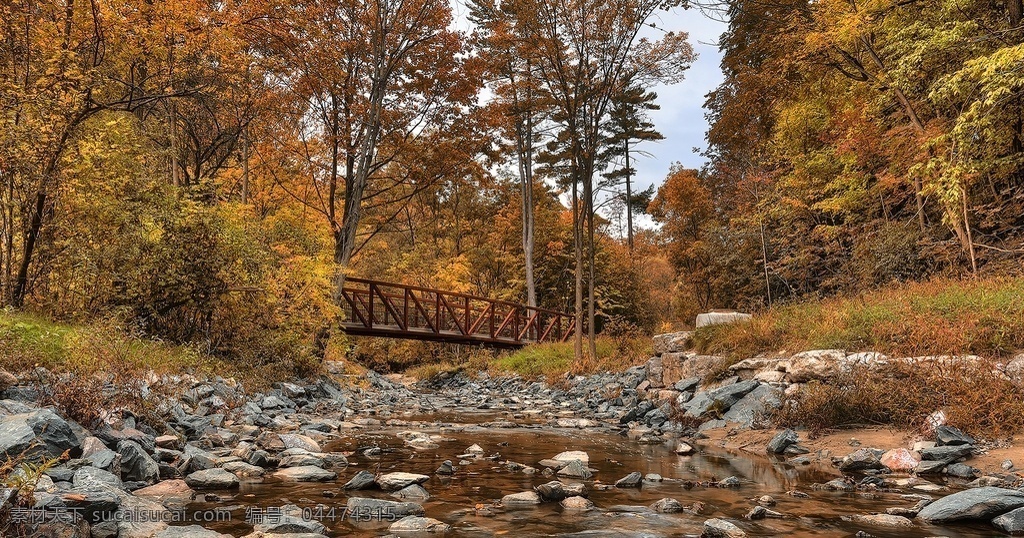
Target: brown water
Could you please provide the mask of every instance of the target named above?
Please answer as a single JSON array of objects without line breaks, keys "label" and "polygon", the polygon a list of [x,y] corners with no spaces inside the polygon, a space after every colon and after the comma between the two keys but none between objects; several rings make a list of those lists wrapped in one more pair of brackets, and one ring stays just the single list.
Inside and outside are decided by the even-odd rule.
[{"label": "brown water", "polygon": [[[245,521],[247,508],[277,507],[290,502],[306,508],[330,529],[332,536],[381,536],[387,534],[388,522],[352,523],[339,517],[348,494],[340,487],[360,469],[381,472],[404,471],[432,476],[424,485],[433,497],[421,502],[428,516],[453,525],[453,536],[699,536],[704,519],[714,517],[728,518],[752,536],[851,536],[862,529],[876,536],[993,536],[994,530],[986,525],[951,528],[917,527],[911,530],[858,526],[840,520],[843,515],[878,513],[892,506],[910,506],[915,502],[901,499],[898,493],[838,493],[812,490],[809,485],[836,477],[825,468],[806,466],[799,469],[752,454],[723,452],[707,448],[697,456],[677,456],[668,445],[641,445],[615,434],[532,426],[509,429],[492,429],[470,426],[409,428],[447,437],[437,450],[419,451],[405,447],[394,429],[357,433],[324,449],[347,452],[372,445],[388,449],[380,457],[350,456],[351,466],[338,470],[338,480],[325,483],[290,483],[268,478],[261,482],[245,482],[237,492],[218,492],[219,502],[195,502],[189,510],[231,509],[231,521],[202,525],[240,537],[252,531]],[[508,460],[535,466],[537,461],[565,450],[585,450],[591,458],[590,467],[599,470],[588,484],[596,510],[584,513],[564,512],[556,502],[525,509],[476,511],[473,506],[492,503],[507,494],[528,490],[552,478],[509,471],[500,463]],[[645,507],[663,497],[672,497],[686,505],[698,500],[706,504],[702,514],[656,514]],[[599,489],[598,483],[609,484],[633,471],[661,474],[667,480],[661,483],[644,483],[642,489]],[[769,493],[779,502],[773,509],[786,515],[787,519],[742,520],[755,498]],[[456,456],[476,442],[489,454],[501,454],[497,461],[483,459],[461,467]],[[734,475],[743,481],[740,488],[685,487],[685,481],[705,481]],[[458,469],[452,478],[433,475],[444,459],[451,459]],[[360,491],[351,495],[395,500],[383,491]],[[785,494],[792,489],[808,493],[811,498],[797,498]]]}]

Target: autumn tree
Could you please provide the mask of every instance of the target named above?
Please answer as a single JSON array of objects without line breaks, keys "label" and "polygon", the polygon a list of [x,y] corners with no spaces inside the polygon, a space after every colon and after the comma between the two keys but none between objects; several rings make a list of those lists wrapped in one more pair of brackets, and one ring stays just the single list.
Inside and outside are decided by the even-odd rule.
[{"label": "autumn tree", "polygon": [[[295,95],[293,157],[303,164],[305,178],[301,184],[283,184],[298,199],[323,216],[334,238],[334,261],[343,268],[348,265],[357,246],[359,229],[368,195],[380,197],[408,178],[383,178],[385,184],[375,191],[370,184],[382,178],[382,171],[415,146],[410,143],[425,133],[443,134],[476,94],[476,82],[461,51],[464,47],[462,35],[449,29],[452,19],[450,4],[437,0],[320,0],[299,5],[281,2],[263,28],[266,47],[286,57],[278,77]],[[338,298],[345,274],[339,271]]]},{"label": "autumn tree", "polygon": [[555,139],[552,153],[565,163],[563,169],[571,195],[571,207],[574,217],[575,291],[576,332],[573,345],[578,358],[582,355],[584,273],[587,273],[587,325],[591,354],[594,354],[595,284],[594,260],[595,252],[595,179],[601,154],[608,142],[606,124],[615,96],[632,81],[642,86],[662,82],[677,82],[692,60],[693,54],[684,34],[668,33],[655,42],[641,37],[639,32],[656,12],[677,5],[658,1],[632,0],[597,2],[590,0],[534,1],[521,4],[515,15],[533,46],[539,75],[551,99],[553,110],[552,118],[563,131]]}]

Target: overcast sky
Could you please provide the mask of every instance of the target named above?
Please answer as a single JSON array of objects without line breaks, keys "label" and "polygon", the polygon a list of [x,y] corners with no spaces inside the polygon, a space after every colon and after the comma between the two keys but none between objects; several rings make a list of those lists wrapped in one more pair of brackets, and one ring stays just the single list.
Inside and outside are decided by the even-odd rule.
[{"label": "overcast sky", "polygon": [[721,56],[717,46],[718,39],[726,28],[726,24],[707,18],[696,10],[677,10],[676,12],[661,16],[661,21],[655,23],[666,30],[687,32],[691,44],[698,55],[697,60],[688,71],[684,81],[675,85],[655,88],[661,109],[650,113],[657,129],[666,137],[663,141],[645,144],[640,148],[652,154],[651,158],[640,158],[635,166],[637,170],[637,182],[641,190],[652,184],[660,184],[664,179],[672,163],[677,161],[690,168],[699,168],[705,161],[693,148],[705,149],[704,137],[708,126],[704,116],[703,104],[706,94],[718,86],[723,79],[720,67]]},{"label": "overcast sky", "polygon": [[[674,161],[691,168],[699,168],[705,163],[699,152],[705,148],[704,137],[708,126],[704,116],[703,104],[706,94],[718,86],[723,79],[720,67],[721,56],[717,46],[718,39],[726,28],[726,24],[705,17],[699,10],[686,10],[678,9],[672,12],[659,14],[653,23],[662,30],[648,29],[642,34],[655,40],[665,31],[686,32],[698,58],[687,72],[685,80],[679,84],[654,88],[658,96],[657,102],[661,108],[651,112],[651,118],[665,139],[659,142],[642,144],[639,149],[648,153],[651,157],[640,157],[633,163],[638,173],[634,179],[637,192],[653,184],[661,185]],[[465,30],[471,26],[466,19],[467,9],[463,0],[451,0],[456,17],[455,26]]]}]

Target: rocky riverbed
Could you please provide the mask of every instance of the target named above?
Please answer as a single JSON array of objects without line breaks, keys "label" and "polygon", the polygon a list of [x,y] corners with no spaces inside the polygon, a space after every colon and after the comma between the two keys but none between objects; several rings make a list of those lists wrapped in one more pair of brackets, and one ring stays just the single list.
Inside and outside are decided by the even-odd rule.
[{"label": "rocky riverbed", "polygon": [[492,536],[514,533],[532,536],[775,536],[783,534],[827,536],[983,536],[1024,531],[1024,490],[1012,458],[986,473],[971,464],[987,451],[1014,450],[980,442],[954,428],[940,427],[926,439],[878,438],[850,441],[844,449],[819,447],[801,432],[757,430],[764,409],[779,403],[788,381],[740,374],[708,387],[700,383],[704,359],[678,350],[679,341],[656,341],[659,355],[645,365],[622,372],[567,379],[559,388],[521,379],[449,374],[410,386],[372,372],[354,376],[335,363],[319,379],[276,384],[268,391],[251,392],[232,379],[152,376],[140,385],[146,409],[109,408],[100,424],[87,429],[39,403],[60,377],[41,370],[0,378],[0,454],[40,459],[64,457],[43,470],[29,465],[10,474],[0,492],[0,534],[84,537],[285,537],[421,535]]}]

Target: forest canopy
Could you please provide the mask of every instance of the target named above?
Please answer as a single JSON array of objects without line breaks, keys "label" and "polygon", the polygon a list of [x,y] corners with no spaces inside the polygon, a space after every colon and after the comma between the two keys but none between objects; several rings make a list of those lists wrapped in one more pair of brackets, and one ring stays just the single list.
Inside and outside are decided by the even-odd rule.
[{"label": "forest canopy", "polygon": [[[11,0],[0,6],[0,305],[73,321],[112,319],[135,333],[258,363],[318,361],[342,342],[340,288],[347,277],[359,276],[465,292],[570,312],[576,320],[575,354],[595,353],[594,337],[608,326],[650,332],[689,321],[696,312],[716,308],[760,309],[797,299],[843,293],[932,276],[1020,273],[1024,250],[1024,34],[1021,0],[949,1],[744,0],[699,4],[659,0],[472,0],[465,21],[457,21],[448,0],[250,0],[210,1]],[[707,96],[707,165],[696,171],[674,166],[658,190],[637,188],[635,164],[662,136],[650,115],[672,85],[681,83],[695,56],[686,34],[655,26],[662,11],[696,9],[729,22],[720,43],[725,81]],[[658,225],[644,228],[636,216],[647,212]]]}]

